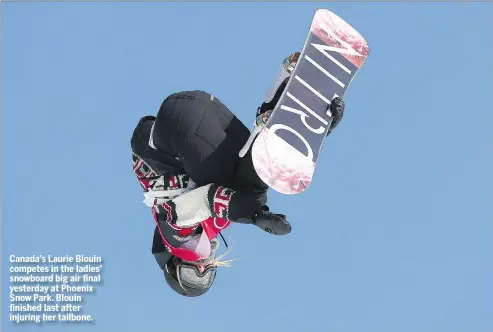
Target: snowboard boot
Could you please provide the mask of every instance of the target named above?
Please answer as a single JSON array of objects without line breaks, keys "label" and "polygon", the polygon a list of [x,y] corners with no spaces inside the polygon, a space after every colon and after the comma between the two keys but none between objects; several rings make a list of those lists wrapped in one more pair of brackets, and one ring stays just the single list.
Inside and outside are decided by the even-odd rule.
[{"label": "snowboard boot", "polygon": [[281,96],[297,63],[300,53],[296,51],[284,59],[280,67],[280,71],[272,87],[268,91],[261,106],[257,108],[256,117],[253,126],[253,131],[248,140],[239,153],[240,158],[244,157],[253,143],[255,138],[263,128],[267,122]]},{"label": "snowboard boot", "polygon": [[300,52],[295,52],[290,55],[284,59],[280,67],[280,71],[273,85],[267,92],[265,96],[264,101],[261,106],[257,110],[256,117],[255,126],[264,126],[271,114],[280,98],[295,67],[300,55]]}]

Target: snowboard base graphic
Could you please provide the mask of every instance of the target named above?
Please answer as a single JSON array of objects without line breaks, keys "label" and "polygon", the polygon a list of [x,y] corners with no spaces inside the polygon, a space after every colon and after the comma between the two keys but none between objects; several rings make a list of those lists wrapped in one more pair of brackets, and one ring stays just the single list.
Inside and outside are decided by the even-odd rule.
[{"label": "snowboard base graphic", "polygon": [[342,97],[359,69],[361,68],[369,53],[368,43],[356,30],[338,16],[325,9],[321,9],[316,12],[302,52],[283,93],[269,119],[254,141],[252,148],[252,161],[258,176],[270,187],[283,194],[298,194],[307,189],[311,183],[317,161],[332,120],[332,113],[328,110],[331,102],[337,96]]}]

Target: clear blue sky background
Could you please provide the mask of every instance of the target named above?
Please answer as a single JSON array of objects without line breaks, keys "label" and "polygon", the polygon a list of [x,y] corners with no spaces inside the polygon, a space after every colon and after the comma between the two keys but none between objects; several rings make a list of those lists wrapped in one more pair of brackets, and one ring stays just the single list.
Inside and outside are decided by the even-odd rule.
[{"label": "clear blue sky background", "polygon": [[[491,22],[492,4],[283,3],[201,4],[141,3],[2,3],[2,182],[3,316],[7,319],[6,274],[7,254],[96,254],[106,258],[105,284],[95,297],[88,298],[86,308],[97,317],[97,325],[44,326],[47,331],[180,331],[186,329],[220,332],[232,331],[443,332],[489,332],[493,330],[492,169],[493,51]],[[150,252],[154,223],[132,172],[129,139],[140,116],[154,114],[167,94],[186,89],[203,89],[216,95],[250,126],[256,109],[285,55],[301,48],[316,8],[327,7],[344,18],[366,37],[373,51],[346,94],[346,118],[325,146],[312,187],[296,197],[270,193],[271,209],[287,213],[295,229],[285,238],[271,236],[253,227],[238,224],[226,233],[236,241],[233,257],[247,257],[230,268],[220,272],[213,290],[197,300],[182,298],[169,291]],[[12,326],[4,321],[2,331],[39,331],[35,326]]]}]

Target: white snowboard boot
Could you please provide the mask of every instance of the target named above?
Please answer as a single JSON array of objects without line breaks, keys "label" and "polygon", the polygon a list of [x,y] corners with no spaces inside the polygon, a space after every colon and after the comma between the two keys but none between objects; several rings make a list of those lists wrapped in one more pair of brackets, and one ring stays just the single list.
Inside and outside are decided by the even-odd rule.
[{"label": "white snowboard boot", "polygon": [[264,126],[276,105],[281,96],[294,69],[301,53],[295,52],[285,58],[281,64],[279,72],[272,87],[268,90],[265,96],[264,101],[261,106],[257,109],[256,120],[253,126]]},{"label": "white snowboard boot", "polygon": [[256,119],[254,123],[253,131],[250,136],[244,147],[239,151],[239,156],[243,158],[253,143],[254,140],[266,123],[273,111],[283,92],[300,56],[300,52],[295,52],[284,59],[280,67],[280,70],[273,85],[267,92],[264,98],[264,102],[262,104],[257,110],[256,115]]}]

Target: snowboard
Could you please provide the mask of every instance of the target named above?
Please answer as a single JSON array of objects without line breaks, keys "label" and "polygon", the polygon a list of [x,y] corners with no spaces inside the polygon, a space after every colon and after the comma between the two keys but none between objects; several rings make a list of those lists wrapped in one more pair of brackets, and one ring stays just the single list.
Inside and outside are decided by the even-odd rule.
[{"label": "snowboard", "polygon": [[299,194],[310,186],[321,150],[332,120],[332,115],[328,109],[331,102],[337,96],[342,97],[369,54],[369,47],[364,38],[351,26],[338,16],[326,9],[318,9],[315,14],[303,48],[285,89],[266,124],[261,130],[253,143],[251,155],[254,167],[259,177],[271,188],[283,194]]}]

